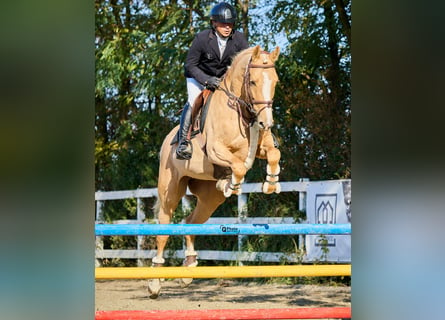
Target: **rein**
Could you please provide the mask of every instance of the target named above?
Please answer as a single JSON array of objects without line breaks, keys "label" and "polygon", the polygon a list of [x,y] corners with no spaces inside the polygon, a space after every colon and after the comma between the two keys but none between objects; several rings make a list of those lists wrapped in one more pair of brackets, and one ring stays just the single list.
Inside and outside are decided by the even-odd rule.
[{"label": "rein", "polygon": [[[226,77],[224,77],[224,87],[220,86],[219,88],[229,97],[228,106],[233,109],[236,110],[243,122],[246,127],[254,122],[262,111],[267,108],[272,108],[273,100],[266,101],[254,99],[251,92],[250,83],[250,74],[249,70],[252,68],[260,68],[262,69],[275,68],[274,64],[265,65],[257,64],[248,63],[245,74],[243,80],[243,84],[245,95],[248,98],[245,100],[240,97],[238,97],[228,90],[228,87],[226,81]],[[253,107],[256,104],[263,104],[266,105],[257,112]],[[245,116],[244,117],[241,107],[242,104],[249,115]]]},{"label": "rein", "polygon": [[[236,111],[241,119],[242,119],[244,126],[246,127],[251,123],[253,123],[256,118],[256,115],[252,116],[252,111],[251,113],[252,105],[248,103],[239,97],[236,96],[227,89],[227,87],[226,78],[224,78],[224,84],[225,88],[221,87],[219,87],[228,97],[229,99],[227,103],[228,106]],[[243,105],[245,108],[251,115],[247,120],[243,114],[240,105]]]}]

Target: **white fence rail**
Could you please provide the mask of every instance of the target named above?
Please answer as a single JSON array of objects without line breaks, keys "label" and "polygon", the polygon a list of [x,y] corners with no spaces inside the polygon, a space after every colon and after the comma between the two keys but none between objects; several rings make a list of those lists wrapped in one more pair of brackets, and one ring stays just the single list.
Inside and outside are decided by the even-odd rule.
[{"label": "white fence rail", "polygon": [[[137,212],[136,219],[128,220],[119,220],[111,222],[121,224],[142,223],[146,218],[146,214],[143,209],[142,202],[142,198],[153,198],[157,197],[157,192],[156,188],[103,192],[98,190],[95,194],[96,208],[96,223],[104,223],[103,212],[103,207],[104,201],[112,200],[137,199]],[[207,223],[214,224],[249,223],[264,223],[268,224],[285,223],[298,223],[293,218],[285,217],[281,218],[267,217],[249,217],[247,210],[247,195],[250,193],[262,193],[262,183],[245,183],[243,186],[243,193],[238,196],[237,205],[237,217],[213,217],[209,219]],[[284,259],[295,262],[302,259],[295,254],[285,254],[278,252],[244,252],[239,250],[237,251],[229,251],[197,250],[199,259],[204,260],[223,260],[238,261],[241,265],[243,261],[253,261],[260,260],[264,262],[278,262]],[[137,236],[137,249],[129,250],[103,249],[102,237],[96,237],[96,265],[99,266],[101,259],[117,258],[126,259],[138,259],[138,265],[144,265],[144,259],[152,259],[155,255],[156,250],[143,250],[142,247],[144,236]],[[299,210],[306,211],[306,192],[310,182],[308,179],[301,179],[297,182],[281,182],[281,192],[298,192]],[[177,258],[184,258],[184,250],[170,251],[166,250],[166,255]],[[182,205],[184,209],[189,208],[190,204],[186,196],[182,201]],[[238,235],[238,246],[240,249],[243,239],[248,236],[243,235]],[[301,245],[304,244],[304,235],[300,235],[298,243]],[[186,195],[191,195],[188,189]]]}]

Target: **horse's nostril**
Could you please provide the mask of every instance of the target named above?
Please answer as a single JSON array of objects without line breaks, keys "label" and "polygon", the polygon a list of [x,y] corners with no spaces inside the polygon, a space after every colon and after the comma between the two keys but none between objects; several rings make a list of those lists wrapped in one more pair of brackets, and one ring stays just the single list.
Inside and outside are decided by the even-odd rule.
[{"label": "horse's nostril", "polygon": [[274,124],[272,121],[272,123],[264,122],[258,122],[258,125],[263,129],[267,129],[271,128]]}]

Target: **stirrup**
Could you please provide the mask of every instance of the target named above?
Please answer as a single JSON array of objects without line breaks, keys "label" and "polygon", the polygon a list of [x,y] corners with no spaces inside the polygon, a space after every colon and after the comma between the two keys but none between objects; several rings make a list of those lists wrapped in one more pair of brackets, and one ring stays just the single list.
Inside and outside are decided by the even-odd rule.
[{"label": "stirrup", "polygon": [[192,155],[193,148],[191,142],[188,140],[185,139],[180,141],[177,148],[176,149],[176,155],[177,159],[182,160],[187,160],[191,159]]}]

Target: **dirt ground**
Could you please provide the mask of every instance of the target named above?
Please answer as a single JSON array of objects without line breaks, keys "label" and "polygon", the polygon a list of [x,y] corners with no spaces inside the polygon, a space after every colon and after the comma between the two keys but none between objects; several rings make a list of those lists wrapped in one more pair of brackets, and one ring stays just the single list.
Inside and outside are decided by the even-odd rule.
[{"label": "dirt ground", "polygon": [[195,279],[189,287],[181,288],[178,278],[164,281],[161,294],[156,300],[150,299],[147,289],[148,280],[96,280],[95,287],[96,294],[95,301],[96,311],[103,310],[170,310],[203,309],[282,308],[305,307],[351,307],[351,294],[350,287],[344,286],[302,285],[270,284],[261,284],[254,282],[245,282],[229,279]]}]

